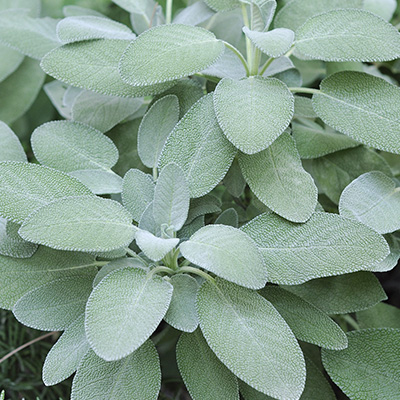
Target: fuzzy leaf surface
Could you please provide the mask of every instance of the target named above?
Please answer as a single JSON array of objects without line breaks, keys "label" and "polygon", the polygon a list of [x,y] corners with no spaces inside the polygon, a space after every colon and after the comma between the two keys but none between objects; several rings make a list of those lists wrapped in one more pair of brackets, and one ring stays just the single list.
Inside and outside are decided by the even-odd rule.
[{"label": "fuzzy leaf surface", "polygon": [[363,311],[357,312],[357,321],[361,328],[391,328],[400,329],[400,309],[389,304],[385,303],[379,303],[373,307]]},{"label": "fuzzy leaf surface", "polygon": [[110,170],[94,169],[85,169],[83,170],[78,170],[70,172],[69,175],[74,177],[77,179],[90,189],[93,193],[98,195],[109,194],[117,194],[121,193],[122,189],[123,180],[121,177]]},{"label": "fuzzy leaf surface", "polygon": [[135,239],[138,246],[144,253],[147,257],[154,261],[160,261],[165,255],[171,251],[177,246],[179,242],[179,238],[162,238],[155,236],[151,233],[145,230],[138,230],[135,235]]},{"label": "fuzzy leaf surface", "polygon": [[24,55],[18,51],[11,48],[4,44],[0,44],[0,55],[2,62],[0,65],[0,82],[4,80],[16,70],[24,59]]},{"label": "fuzzy leaf surface", "polygon": [[22,162],[27,161],[27,157],[23,148],[18,138],[8,125],[2,121],[0,121],[0,144],[1,142],[0,151],[0,161],[18,161]]}]

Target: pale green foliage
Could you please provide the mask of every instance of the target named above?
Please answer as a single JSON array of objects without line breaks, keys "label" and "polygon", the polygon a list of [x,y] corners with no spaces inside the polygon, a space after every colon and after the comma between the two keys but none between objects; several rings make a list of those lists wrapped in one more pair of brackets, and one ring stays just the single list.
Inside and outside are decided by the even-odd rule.
[{"label": "pale green foliage", "polygon": [[138,246],[144,253],[148,258],[154,261],[159,261],[177,246],[180,240],[176,238],[162,238],[155,236],[151,233],[147,231],[143,230],[138,230],[135,235],[135,239]]},{"label": "pale green foliage", "polygon": [[348,337],[349,345],[347,349],[338,352],[323,349],[322,354],[323,364],[332,380],[351,398],[358,399],[375,399],[390,400],[396,397],[400,391],[400,365],[398,356],[400,349],[400,329],[372,329],[349,332]]},{"label": "pale green foliage", "polygon": [[240,2],[237,0],[204,0],[207,5],[216,11],[225,11],[233,9],[240,6]]},{"label": "pale green foliage", "polygon": [[101,17],[106,18],[106,16],[95,10],[84,7],[72,5],[65,5],[62,10],[63,14],[65,17],[69,17],[84,16],[84,15]]},{"label": "pale green foliage", "polygon": [[224,366],[209,347],[200,330],[199,328],[192,334],[186,333],[182,334],[177,345],[177,361],[179,369],[185,384],[193,400],[212,400],[216,399],[239,400],[239,395],[237,378]]},{"label": "pale green foliage", "polygon": [[122,359],[136,350],[147,340],[157,327],[166,313],[171,299],[173,286],[158,276],[153,277],[140,269],[128,267],[114,271],[103,279],[94,289],[87,303],[85,324],[87,337],[94,351],[105,360],[109,361]]},{"label": "pale green foliage", "polygon": [[0,44],[0,55],[2,62],[0,65],[0,82],[7,78],[11,74],[15,71],[24,59],[24,55],[18,51],[11,48],[4,44]]},{"label": "pale green foliage", "polygon": [[368,11],[372,12],[375,14],[380,16],[385,19],[389,21],[392,17],[394,12],[395,12],[397,5],[397,1],[395,0],[364,0],[363,3],[363,8]]},{"label": "pale green foliage", "polygon": [[231,283],[218,279],[216,284],[206,282],[200,288],[197,302],[197,306],[201,329],[208,344],[224,364],[241,379],[256,389],[279,399],[298,399],[303,391],[305,382],[305,368],[304,359],[299,346],[293,334],[284,320],[270,303],[252,290],[240,287]]},{"label": "pale green foliage", "polygon": [[33,17],[39,17],[41,9],[41,1],[39,0],[3,0],[0,4],[0,11],[3,11],[9,9],[23,9],[27,11],[28,11],[29,15]]},{"label": "pale green foliage", "polygon": [[304,222],[308,220],[315,209],[317,201],[317,188],[311,176],[303,169],[300,158],[293,138],[287,133],[283,133],[276,141],[265,150],[253,155],[239,154],[239,164],[244,177],[255,195],[267,206],[276,213],[289,220],[295,222]]},{"label": "pale green foliage", "polygon": [[76,178],[86,186],[95,194],[101,195],[104,194],[121,193],[122,189],[123,179],[112,171],[111,170],[95,169],[85,169],[83,170],[78,170],[70,172],[69,175]]},{"label": "pale green foliage", "polygon": [[312,102],[309,98],[301,96],[295,96],[294,114],[294,118],[306,118],[313,119],[317,118],[317,116],[314,111],[312,106]]},{"label": "pale green foliage", "polygon": [[18,138],[15,134],[4,122],[0,121],[0,144],[1,142],[0,151],[0,161],[28,161],[24,150]]},{"label": "pale green foliage", "polygon": [[215,222],[216,224],[220,224],[232,226],[232,227],[237,228],[239,224],[239,218],[238,214],[234,208],[229,208],[222,212],[218,217]]},{"label": "pale green foliage", "polygon": [[267,279],[264,264],[254,242],[243,232],[233,227],[222,225],[211,225],[200,229],[187,241],[180,245],[180,249],[183,256],[193,263],[212,272],[221,277],[239,285],[255,289],[262,288],[265,284]]},{"label": "pale green foliage", "polygon": [[111,362],[107,362],[100,358],[91,349],[83,359],[74,378],[71,396],[71,400],[85,400],[89,398],[121,400],[131,399],[132,400],[156,400],[160,389],[160,384],[161,374],[158,355],[154,345],[151,341],[147,341],[134,353],[122,360]]},{"label": "pale green foliage", "polygon": [[375,328],[384,327],[391,328],[400,329],[400,310],[392,305],[385,303],[379,303],[373,307],[363,311],[357,312],[357,320],[359,324],[362,328]]},{"label": "pale green foliage", "polygon": [[[284,83],[276,79],[255,77],[251,77],[238,81],[227,78],[223,79],[218,85],[214,94],[215,111],[220,125],[225,135],[238,149],[248,154],[253,154],[266,148],[288,127],[294,111],[294,99]],[[236,101],[232,102],[233,97]]]},{"label": "pale green foliage", "polygon": [[214,15],[213,10],[206,5],[203,1],[198,1],[184,9],[174,18],[173,22],[176,24],[182,24],[191,25],[195,26],[200,24],[208,19]]}]

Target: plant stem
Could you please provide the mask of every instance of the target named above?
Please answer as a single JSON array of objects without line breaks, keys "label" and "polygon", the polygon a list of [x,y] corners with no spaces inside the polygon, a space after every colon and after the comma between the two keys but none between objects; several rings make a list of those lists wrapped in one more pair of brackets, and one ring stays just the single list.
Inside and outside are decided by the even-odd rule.
[{"label": "plant stem", "polygon": [[[246,35],[246,45],[247,61],[249,66],[250,72],[252,69],[252,44],[249,38]],[[248,15],[246,5],[243,3],[241,3],[242,12],[244,24],[246,27],[250,29],[250,27]]]},{"label": "plant stem", "polygon": [[218,84],[221,79],[222,78],[215,77],[208,75],[207,75],[200,73],[196,73],[193,75],[198,76],[204,78],[210,81]]},{"label": "plant stem", "polygon": [[138,257],[136,253],[132,250],[129,248],[127,248],[126,251],[127,254],[132,257],[136,258]]},{"label": "plant stem", "polygon": [[170,24],[172,21],[172,10],[173,0],[167,0],[166,7],[166,24]]},{"label": "plant stem", "polygon": [[192,267],[188,266],[184,266],[184,267],[179,268],[176,273],[185,272],[195,274],[204,278],[210,282],[215,283],[215,281],[213,277],[212,277],[207,273],[197,268]]},{"label": "plant stem", "polygon": [[349,315],[346,314],[341,316],[344,321],[350,326],[356,330],[360,330],[360,326],[359,325],[354,318]]},{"label": "plant stem", "polygon": [[222,41],[224,45],[228,48],[239,58],[243,65],[246,71],[246,75],[249,76],[250,72],[248,64],[246,60],[239,50],[229,43],[225,41]]},{"label": "plant stem", "polygon": [[155,274],[159,273],[164,272],[170,275],[174,274],[174,271],[170,268],[163,266],[158,266],[150,271],[149,276],[151,277]]},{"label": "plant stem", "polygon": [[286,57],[290,57],[294,51],[295,50],[295,46],[293,45],[290,49],[284,56]]},{"label": "plant stem", "polygon": [[294,93],[301,93],[312,94],[316,94],[320,92],[320,90],[311,88],[297,87],[290,87],[289,90]]},{"label": "plant stem", "polygon": [[49,332],[30,341],[22,345],[10,352],[0,359],[0,364],[7,360],[7,359],[11,357],[15,354],[24,349],[35,343],[40,341],[58,332],[54,331],[51,331],[53,332]]},{"label": "plant stem", "polygon": [[156,181],[158,177],[158,168],[155,166],[154,165],[152,172],[153,176],[153,180]]},{"label": "plant stem", "polygon": [[274,60],[274,58],[272,57],[268,59],[262,67],[259,73],[260,76],[262,76]]}]

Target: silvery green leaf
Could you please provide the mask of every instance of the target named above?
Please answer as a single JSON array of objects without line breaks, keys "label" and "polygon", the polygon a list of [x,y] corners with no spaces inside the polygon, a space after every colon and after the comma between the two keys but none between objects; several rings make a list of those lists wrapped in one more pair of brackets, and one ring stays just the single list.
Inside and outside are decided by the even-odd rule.
[{"label": "silvery green leaf", "polygon": [[144,165],[150,168],[157,167],[159,158],[164,145],[167,138],[179,120],[179,102],[177,96],[173,95],[167,95],[156,101],[147,112],[143,118],[139,128],[138,137],[138,153]]},{"label": "silvery green leaf", "polygon": [[295,222],[304,222],[308,220],[315,209],[317,201],[318,190],[310,174],[305,171],[302,166],[299,154],[296,149],[295,143],[292,137],[287,133],[283,133],[277,140],[265,150],[253,155],[248,155],[241,153],[239,156],[239,164],[244,177],[255,195],[268,207],[276,213],[289,220]]},{"label": "silvery green leaf", "polygon": [[154,6],[155,2],[152,0],[112,0],[113,3],[117,4],[117,5],[130,13],[139,13],[146,9],[147,3],[150,3],[151,6]]},{"label": "silvery green leaf", "polygon": [[371,307],[382,301],[386,300],[387,297],[378,280],[373,273],[362,271],[354,273],[312,280],[301,285],[291,286],[285,286],[284,288],[308,301],[327,314],[344,314],[363,310]]},{"label": "silvery green leaf", "polygon": [[333,214],[316,212],[305,224],[297,224],[288,221],[274,214],[263,214],[255,218],[242,228],[256,243],[264,259],[267,269],[268,280],[273,283],[293,285],[299,284],[315,278],[338,275],[364,270],[374,270],[374,266],[389,255],[389,248],[383,237],[373,230],[358,222]]},{"label": "silvery green leaf", "polygon": [[363,0],[293,0],[284,6],[278,13],[275,19],[274,24],[275,27],[283,27],[291,29],[295,31],[309,19],[314,16],[331,10],[349,8],[362,8],[363,4]]},{"label": "silvery green leaf", "polygon": [[94,257],[88,254],[57,251],[44,247],[39,247],[37,251],[32,257],[25,259],[18,259],[4,256],[0,256],[0,288],[1,292],[0,307],[7,309],[12,309],[17,300],[26,293],[42,285],[54,280],[71,276],[81,276],[88,275],[92,276],[97,270],[94,265]]},{"label": "silvery green leaf", "polygon": [[358,141],[372,147],[394,153],[400,153],[400,146],[398,138],[400,133],[399,124],[400,88],[389,83],[384,80],[365,73],[351,71],[335,73],[321,82],[319,93],[313,96],[313,106],[316,113],[323,121],[337,130],[346,134]]},{"label": "silvery green leaf", "polygon": [[295,100],[294,113],[294,118],[303,118],[316,119],[317,117],[313,109],[311,99],[301,96],[294,96]]},{"label": "silvery green leaf", "polygon": [[18,51],[11,48],[4,44],[0,44],[0,55],[2,62],[0,65],[0,82],[4,80],[16,70],[24,59],[24,55]]},{"label": "silvery green leaf", "polygon": [[241,3],[250,4],[250,11],[251,29],[258,32],[267,31],[271,23],[274,16],[277,5],[276,0],[240,0]]},{"label": "silvery green leaf", "polygon": [[107,18],[94,16],[77,16],[75,17],[68,17],[61,20],[57,25],[57,38],[64,44],[93,39],[111,39],[132,40],[137,36],[125,25]]},{"label": "silvery green leaf", "polygon": [[143,212],[143,213],[140,218],[138,228],[150,232],[154,235],[159,237],[160,235],[161,237],[161,228],[160,224],[156,223],[154,219],[153,211],[153,207],[154,201],[151,201],[147,206]]},{"label": "silvery green leaf", "polygon": [[72,119],[89,125],[103,132],[107,132],[116,125],[130,116],[142,106],[143,102],[141,98],[124,98],[113,96],[108,96],[88,91],[82,91],[76,98],[73,104],[71,117]]},{"label": "silvery green leaf", "polygon": [[259,292],[265,298],[271,302],[285,320],[297,338],[300,340],[308,342],[324,348],[335,350],[340,350],[347,347],[347,339],[345,334],[339,326],[326,314],[310,303],[298,296],[277,286],[267,286]]},{"label": "silvery green leaf", "polygon": [[296,68],[294,64],[291,59],[285,56],[281,56],[280,58],[274,59],[268,67],[263,75],[265,77],[277,75],[283,72]]},{"label": "silvery green leaf", "polygon": [[123,181],[122,196],[123,206],[131,213],[134,220],[139,222],[143,213],[150,203],[153,202],[155,185],[151,176],[137,169],[131,169],[126,174]]},{"label": "silvery green leaf", "polygon": [[13,222],[22,223],[32,212],[54,200],[70,196],[92,195],[89,189],[77,180],[60,171],[46,167],[24,162],[2,162],[0,165],[0,215],[5,218]]},{"label": "silvery green leaf", "polygon": [[114,271],[105,277],[95,288],[89,298],[86,308],[86,316],[85,325],[87,337],[94,351],[106,361],[118,360],[127,356],[139,348],[150,336],[155,330],[166,313],[170,303],[173,289],[172,285],[157,276],[152,276],[140,269],[128,267]]},{"label": "silvery green leaf", "polygon": [[385,303],[379,303],[372,308],[362,311],[356,313],[357,321],[361,328],[383,328],[381,327],[400,329],[400,309],[389,304]]},{"label": "silvery green leaf", "polygon": [[205,226],[205,217],[206,216],[202,215],[193,220],[193,221],[189,223],[184,225],[180,231],[179,231],[177,236],[182,240],[187,240],[196,232],[201,228]]},{"label": "silvery green leaf", "polygon": [[154,26],[165,25],[165,19],[162,7],[158,3],[153,0],[142,0],[138,1],[134,1],[133,7],[138,10],[131,12],[130,17],[130,21],[134,31],[139,35],[140,34]]},{"label": "silvery green leaf", "polygon": [[17,228],[10,229],[6,226],[10,224],[6,219],[0,217],[0,255],[13,257],[16,258],[28,258],[32,256],[36,251],[38,246],[32,243],[27,242],[22,239],[16,232],[20,226],[11,222],[11,224]]},{"label": "silvery green leaf", "polygon": [[169,281],[173,287],[173,293],[169,307],[164,319],[167,323],[176,329],[186,332],[194,332],[198,326],[198,318],[195,304],[197,293],[199,286],[198,282],[194,278],[187,274],[176,274],[178,275],[173,275]]},{"label": "silvery green leaf", "polygon": [[400,240],[397,236],[391,235],[384,235],[385,238],[389,245],[390,249],[390,254],[381,262],[375,266],[374,271],[377,272],[386,272],[392,270],[397,264],[400,258]]},{"label": "silvery green leaf", "polygon": [[188,217],[185,223],[188,224],[198,217],[203,215],[217,213],[221,213],[221,208],[220,208],[222,204],[220,199],[212,194],[209,194],[202,197],[194,199],[191,199],[190,203],[190,207]]},{"label": "silvery green leaf", "polygon": [[167,224],[169,226],[173,226],[174,231],[179,231],[184,224],[187,218],[189,209],[190,195],[188,185],[183,172],[177,164],[173,163],[168,163],[162,170],[155,186],[153,208],[153,214],[155,222],[160,226],[163,224]]},{"label": "silvery green leaf", "polygon": [[388,21],[391,19],[397,7],[397,0],[364,0],[363,8],[366,10],[371,12],[383,18]]},{"label": "silvery green leaf", "polygon": [[27,157],[18,137],[15,134],[9,127],[7,124],[0,120],[0,144],[1,142],[0,151],[0,161],[20,161],[22,162],[27,161]]},{"label": "silvery green leaf", "polygon": [[231,226],[235,228],[238,228],[239,219],[238,214],[234,208],[228,208],[219,215],[215,222],[215,224],[219,224]]},{"label": "silvery green leaf", "polygon": [[237,159],[234,160],[231,166],[223,180],[225,186],[230,194],[235,197],[240,197],[244,190],[246,186],[246,182],[243,176]]},{"label": "silvery green leaf", "polygon": [[90,189],[93,193],[98,195],[109,194],[117,194],[122,192],[123,179],[121,177],[110,170],[94,169],[85,169],[83,170],[78,170],[70,172],[69,171],[69,175],[74,177],[77,179]]},{"label": "silvery green leaf", "polygon": [[11,9],[0,13],[0,32],[1,42],[6,44],[15,49],[28,56],[39,60],[47,53],[60,45],[56,33],[57,20],[48,17],[44,18],[33,18],[28,15],[27,11]]},{"label": "silvery green leaf", "polygon": [[63,102],[64,107],[68,107],[67,108],[72,110],[72,107],[77,97],[84,91],[83,89],[68,85],[63,96],[62,102]]},{"label": "silvery green leaf", "polygon": [[56,249],[78,251],[94,252],[99,251],[104,252],[128,246],[134,238],[135,228],[131,223],[132,218],[128,211],[115,201],[92,196],[81,196],[79,197],[70,197],[55,201],[46,205],[29,215],[20,228],[19,233],[24,239],[32,242],[45,245]]},{"label": "silvery green leaf", "polygon": [[293,137],[296,143],[296,147],[302,159],[316,158],[345,149],[359,146],[359,143],[347,136],[339,133],[329,127],[323,127],[319,124],[313,121],[302,120],[301,122],[292,122],[292,129]]},{"label": "silvery green leaf", "polygon": [[[236,150],[224,136],[218,124],[213,107],[213,95],[209,94],[200,99],[185,115],[183,119],[179,122],[168,138],[161,154],[159,163],[161,168],[171,162],[176,163],[183,171],[188,183],[191,197],[201,197],[208,193],[222,180],[229,168],[236,154]],[[218,153],[218,157],[213,156]]]},{"label": "silvery green leaf", "polygon": [[64,105],[63,99],[67,89],[69,86],[66,84],[57,80],[54,80],[45,84],[43,88],[46,94],[49,98],[53,105],[61,116],[67,119],[72,119],[72,112],[71,107]]},{"label": "silvery green leaf", "polygon": [[322,358],[323,364],[328,374],[335,383],[346,394],[351,398],[356,399],[375,399],[390,400],[396,398],[400,392],[400,366],[398,356],[400,349],[400,329],[382,328],[384,329],[369,329],[349,332],[347,333],[349,344],[347,349],[340,351],[335,351],[323,349],[322,354]]},{"label": "silvery green leaf", "polygon": [[326,61],[361,61],[365,62],[380,61],[388,61],[396,59],[400,56],[400,34],[397,29],[381,18],[367,11],[356,9],[338,9],[317,15],[309,19],[300,27],[296,31],[296,49],[300,54],[313,59],[318,59]]},{"label": "silvery green leaf", "polygon": [[178,24],[182,24],[191,25],[195,26],[205,21],[211,17],[215,14],[212,9],[207,6],[202,0],[200,0],[185,8],[176,15],[173,20],[173,23]]},{"label": "silvery green leaf", "polygon": [[176,350],[177,361],[180,373],[192,399],[197,400],[210,400],[214,399],[235,400],[239,400],[239,395],[237,378],[224,366],[209,347],[200,330],[198,328],[193,334],[185,333],[180,336]]},{"label": "silvery green leaf", "polygon": [[265,286],[267,279],[266,270],[264,264],[255,244],[244,232],[230,226],[220,225],[209,225],[200,229],[185,242],[180,245],[180,249],[183,256],[191,262],[225,279],[240,285],[254,289],[258,289]]},{"label": "silvery green leaf", "polygon": [[400,189],[396,187],[395,182],[386,175],[378,171],[374,171],[362,175],[356,179],[346,187],[342,193],[339,203],[339,213],[345,217],[355,219],[359,221],[382,234],[392,232],[400,229]]},{"label": "silvery green leaf", "polygon": [[27,293],[17,301],[13,309],[14,316],[22,323],[27,326],[37,329],[50,331],[55,330],[64,330],[84,312],[87,300],[92,290],[92,282],[95,274],[93,270],[92,275],[80,276],[73,276],[60,279],[47,283]]},{"label": "silvery green leaf", "polygon": [[299,399],[304,387],[306,378],[304,357],[296,340],[288,325],[272,305],[257,293],[253,291],[217,278],[216,284],[206,282],[200,287],[197,302],[197,307],[201,330],[208,344],[220,360],[237,376],[255,389],[279,399]]},{"label": "silvery green leaf", "polygon": [[[214,106],[218,121],[226,137],[240,150],[248,154],[254,154],[267,148],[288,126],[293,116],[294,108],[294,97],[283,82],[273,78],[250,77],[238,81],[226,78],[220,81],[214,93]],[[236,99],[233,103],[232,98]]]},{"label": "silvery green leaf", "polygon": [[178,24],[156,26],[145,32],[132,42],[124,53],[120,63],[120,70],[123,80],[131,85],[140,86],[152,85],[175,80],[198,72],[206,68],[216,61],[224,49],[223,43],[218,40],[213,33],[202,28]]},{"label": "silvery green leaf", "polygon": [[67,5],[62,8],[63,13],[65,17],[89,16],[95,16],[99,17],[108,18],[103,14],[99,12],[92,9],[74,5]]},{"label": "silvery green leaf", "polygon": [[277,58],[285,54],[289,50],[292,45],[294,41],[294,32],[289,29],[283,28],[278,28],[268,32],[260,32],[251,30],[244,26],[243,31],[248,38],[250,39],[254,46],[266,54],[273,58]]},{"label": "silvery green leaf", "polygon": [[41,10],[41,1],[39,0],[2,0],[0,3],[0,10],[1,12],[5,10],[12,9],[17,9],[27,11],[31,17],[39,17]]},{"label": "silvery green leaf", "polygon": [[145,230],[140,229],[136,232],[135,237],[136,243],[148,258],[154,261],[159,261],[162,259],[179,244],[179,238],[162,238],[155,236],[151,233]]},{"label": "silvery green leaf", "polygon": [[123,360],[111,362],[107,362],[100,358],[91,350],[86,354],[82,361],[74,378],[72,386],[71,400],[84,400],[89,398],[123,400],[156,400],[160,391],[161,381],[161,373],[159,359],[156,348],[150,340],[143,344],[138,350]]},{"label": "silvery green leaf", "polygon": [[86,338],[84,326],[84,312],[77,319],[68,326],[62,335],[53,346],[47,355],[43,367],[43,371],[42,375],[44,384],[48,386],[54,385],[59,383],[66,379],[75,372],[83,357],[89,351],[90,346]]},{"label": "silvery green leaf", "polygon": [[236,0],[204,0],[207,5],[211,8],[216,11],[225,11],[232,10],[232,9],[240,7],[240,1]]},{"label": "silvery green leaf", "polygon": [[48,166],[68,172],[85,169],[98,169],[107,170],[114,166],[118,159],[118,151],[115,145],[109,138],[99,131],[81,123],[69,121],[53,121],[44,124],[34,130],[31,138],[31,142],[34,153],[39,162]]},{"label": "silvery green leaf", "polygon": [[126,40],[99,39],[95,40],[73,43],[62,46],[50,52],[42,59],[41,64],[42,69],[48,74],[59,80],[79,88],[90,90],[103,94],[112,96],[129,97],[140,97],[160,93],[172,86],[173,82],[156,85],[140,87],[134,87],[127,84],[121,79],[118,69],[118,63],[128,44]]},{"label": "silvery green leaf", "polygon": [[0,119],[9,125],[22,116],[31,106],[35,100],[43,84],[45,78],[45,74],[41,69],[37,61],[31,58],[26,57],[15,71],[0,83]]}]

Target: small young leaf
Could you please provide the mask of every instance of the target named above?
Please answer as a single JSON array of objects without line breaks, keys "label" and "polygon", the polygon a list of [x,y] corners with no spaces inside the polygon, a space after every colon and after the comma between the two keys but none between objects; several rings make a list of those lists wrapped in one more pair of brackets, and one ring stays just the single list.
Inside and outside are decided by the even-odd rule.
[{"label": "small young leaf", "polygon": [[220,360],[238,377],[259,391],[279,399],[299,399],[305,385],[305,365],[302,352],[293,334],[284,320],[270,303],[254,291],[244,288],[217,278],[216,284],[206,282],[200,287],[197,302],[197,308],[202,332],[208,344]]},{"label": "small young leaf", "polygon": [[319,93],[313,96],[313,106],[316,113],[323,121],[337,130],[346,134],[360,142],[378,149],[395,153],[400,153],[400,143],[398,139],[400,132],[399,124],[400,88],[389,83],[384,80],[365,73],[350,71],[335,73],[321,82]]},{"label": "small young leaf", "polygon": [[[250,77],[238,81],[227,78],[220,81],[214,93],[214,106],[218,121],[224,133],[231,142],[242,151],[248,154],[254,154],[267,148],[288,126],[293,116],[294,110],[294,97],[283,82],[273,78]],[[232,102],[233,97],[236,101]]]},{"label": "small young leaf", "polygon": [[175,248],[179,243],[179,238],[162,238],[155,236],[151,233],[145,230],[138,230],[135,235],[135,239],[138,246],[144,253],[148,258],[154,261],[160,261],[164,256]]},{"label": "small young leaf", "polygon": [[239,400],[239,395],[237,378],[224,366],[209,347],[199,329],[191,334],[186,333],[182,334],[177,344],[176,353],[178,366],[184,382],[193,400],[213,400],[217,399],[232,400]]},{"label": "small young leaf", "polygon": [[277,6],[277,2],[274,0],[239,0],[243,3],[250,4],[251,18],[252,20],[251,25],[251,29],[255,31],[264,32],[268,31],[270,25],[274,16]]},{"label": "small young leaf", "polygon": [[[189,186],[191,197],[201,197],[208,193],[222,180],[229,168],[236,154],[236,150],[224,136],[218,124],[213,107],[212,93],[197,102],[186,114],[169,136],[162,151],[159,162],[162,167],[173,161],[180,166],[184,173]],[[214,156],[218,153],[218,157]]]},{"label": "small young leaf", "polygon": [[363,270],[374,270],[374,266],[388,256],[389,248],[383,237],[361,223],[333,214],[316,212],[305,224],[296,224],[288,221],[274,214],[263,214],[255,218],[242,228],[256,243],[264,259],[268,272],[268,280],[273,283],[293,285],[302,283],[315,278],[337,275]]},{"label": "small young leaf", "polygon": [[381,172],[376,171],[363,174],[346,187],[342,193],[339,203],[339,208],[340,214],[346,217],[358,220],[373,229],[382,234],[392,232],[400,229],[400,189],[396,187],[395,182],[390,178]]},{"label": "small young leaf", "polygon": [[169,308],[164,318],[165,321],[176,329],[186,332],[194,332],[198,326],[198,320],[195,302],[199,285],[196,279],[186,274],[178,274],[172,276],[169,282],[173,285],[173,294]]},{"label": "small young leaf", "polygon": [[84,312],[87,300],[92,290],[92,283],[95,273],[93,270],[91,275],[81,276],[73,276],[57,280],[50,282],[31,291],[18,300],[13,309],[13,313],[18,320],[25,325],[36,329],[52,331],[53,330],[64,330],[80,315]]},{"label": "small young leaf", "polygon": [[24,59],[24,55],[18,51],[11,48],[6,45],[0,43],[0,55],[2,62],[0,65],[0,82],[4,80],[16,70]]},{"label": "small young leaf", "polygon": [[138,153],[144,165],[150,168],[157,167],[159,158],[164,145],[167,138],[179,120],[179,103],[178,98],[174,95],[167,95],[156,101],[145,115],[143,118],[139,128],[138,137]]},{"label": "small young leaf", "polygon": [[69,175],[74,177],[77,179],[90,189],[93,193],[98,195],[109,194],[117,194],[122,192],[122,188],[123,180],[121,177],[110,170],[94,169],[85,169],[83,170],[78,170],[70,172]]},{"label": "small young leaf", "polygon": [[379,303],[373,307],[369,309],[357,312],[357,321],[361,328],[391,328],[400,329],[400,309],[389,304],[385,303]]},{"label": "small young leaf", "polygon": [[254,289],[259,289],[265,286],[267,280],[266,271],[261,257],[254,242],[243,232],[233,227],[222,225],[209,225],[200,229],[185,242],[180,245],[180,249],[183,256],[191,262],[214,273],[222,278],[243,286]]},{"label": "small young leaf", "polygon": [[92,193],[84,185],[74,178],[62,172],[46,167],[24,162],[2,162],[0,165],[0,215],[9,220],[20,224],[34,211],[42,206],[55,200],[70,196],[88,195],[92,197]]},{"label": "small young leaf", "polygon": [[123,181],[122,196],[123,205],[132,215],[133,219],[137,222],[139,222],[145,210],[152,201],[153,201],[155,185],[150,175],[144,173],[137,169],[131,169],[126,174]]},{"label": "small young leaf", "polygon": [[372,329],[356,331],[352,331],[347,333],[349,344],[348,348],[340,351],[322,350],[322,358],[324,366],[330,377],[341,389],[346,394],[351,398],[356,399],[375,399],[390,400],[396,398],[400,392],[400,365],[398,355],[400,351],[400,330],[385,328],[383,329]]},{"label": "small young leaf", "polygon": [[4,122],[0,121],[0,144],[1,142],[0,151],[0,161],[16,161],[27,162],[27,157],[23,148],[18,138],[12,130]]},{"label": "small young leaf", "polygon": [[295,222],[304,222],[308,220],[316,208],[318,190],[310,174],[303,169],[299,155],[296,149],[295,142],[289,133],[283,133],[280,137],[265,150],[253,155],[239,154],[239,164],[244,177],[255,195],[268,207],[276,213],[289,220]]},{"label": "small young leaf", "polygon": [[158,83],[172,81],[199,72],[214,63],[224,50],[224,44],[217,39],[213,33],[202,28],[178,24],[172,24],[155,27],[143,33],[129,45],[120,62],[120,69],[121,75],[125,82],[135,86],[153,85]]},{"label": "small young leaf", "polygon": [[95,288],[89,298],[86,308],[86,317],[85,324],[87,337],[94,351],[106,361],[118,360],[127,356],[140,347],[150,336],[155,330],[164,316],[170,303],[173,289],[172,285],[159,277],[152,277],[143,270],[129,267],[114,271],[105,277]]},{"label": "small young leaf", "polygon": [[19,231],[21,237],[32,242],[45,245],[56,249],[78,251],[94,252],[98,251],[103,252],[117,249],[128,246],[134,238],[135,228],[131,223],[132,219],[129,213],[117,202],[112,200],[89,196],[63,198],[40,208],[29,216],[22,225]]},{"label": "small young leaf", "polygon": [[167,224],[168,226],[172,226],[175,231],[179,231],[185,223],[188,214],[190,198],[189,189],[184,175],[179,166],[173,163],[170,163],[163,168],[158,179],[155,187],[153,209],[153,214],[155,222],[160,226],[163,224]]},{"label": "small young leaf", "polygon": [[157,400],[161,384],[161,373],[159,359],[156,348],[150,340],[142,345],[139,349],[121,361],[107,362],[100,358],[91,349],[85,356],[82,361],[74,378],[72,386],[71,400],[85,400],[91,398],[121,400]]}]

